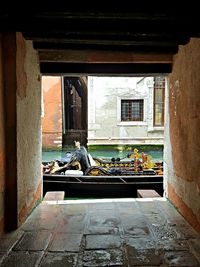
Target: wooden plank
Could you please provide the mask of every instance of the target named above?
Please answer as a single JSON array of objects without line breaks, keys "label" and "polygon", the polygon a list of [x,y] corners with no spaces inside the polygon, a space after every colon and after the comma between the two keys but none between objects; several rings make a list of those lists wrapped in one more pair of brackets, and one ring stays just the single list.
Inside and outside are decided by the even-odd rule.
[{"label": "wooden plank", "polygon": [[164,74],[170,73],[172,69],[172,64],[153,64],[131,63],[109,64],[105,63],[99,64],[94,63],[90,64],[84,63],[69,63],[41,62],[40,66],[40,70],[42,74],[50,75],[59,75],[63,74],[74,75],[76,74],[81,75],[125,75],[132,75],[132,76],[136,75],[142,77],[146,74],[150,76],[157,75],[161,73]]},{"label": "wooden plank", "polygon": [[46,193],[44,198],[43,201],[52,201],[63,200],[64,198],[65,192],[63,191],[50,191]]},{"label": "wooden plank", "polygon": [[34,48],[37,50],[91,50],[101,50],[108,51],[131,52],[133,51],[139,53],[158,53],[163,54],[170,53],[172,54],[177,53],[178,49],[178,44],[173,42],[169,43],[159,43],[145,42],[145,41],[141,43],[141,42],[130,43],[124,44],[120,42],[110,43],[107,42],[103,44],[100,41],[95,43],[87,43],[81,42],[83,43],[71,42],[72,43],[66,42],[50,42],[52,41],[39,42],[35,41],[37,42],[34,42]]},{"label": "wooden plank", "polygon": [[168,53],[168,54],[148,53],[145,54],[129,52],[111,51],[101,51],[81,50],[48,50],[44,51],[39,51],[39,57],[41,62],[64,62],[71,63],[69,62],[78,63],[172,63],[172,54]]},{"label": "wooden plank", "polygon": [[162,197],[154,190],[143,190],[139,189],[141,190],[137,190],[137,197],[142,198],[147,198]]}]

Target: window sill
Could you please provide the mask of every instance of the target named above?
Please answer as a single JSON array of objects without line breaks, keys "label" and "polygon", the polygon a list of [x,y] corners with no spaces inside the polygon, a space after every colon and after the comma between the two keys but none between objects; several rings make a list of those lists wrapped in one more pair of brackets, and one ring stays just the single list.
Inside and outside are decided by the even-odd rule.
[{"label": "window sill", "polygon": [[136,121],[132,122],[118,122],[117,125],[120,126],[147,126],[148,125],[147,122],[141,121]]}]

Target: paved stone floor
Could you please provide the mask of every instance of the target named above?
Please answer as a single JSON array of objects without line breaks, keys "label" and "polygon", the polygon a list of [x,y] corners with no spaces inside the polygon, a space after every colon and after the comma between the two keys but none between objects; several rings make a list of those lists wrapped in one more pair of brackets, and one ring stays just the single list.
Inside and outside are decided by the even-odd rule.
[{"label": "paved stone floor", "polygon": [[193,230],[170,203],[163,198],[143,199],[116,199],[98,200],[95,204],[93,200],[89,201],[72,201],[42,202],[32,213],[19,230],[4,236],[0,239],[0,266],[7,267],[26,267],[39,266],[70,267],[74,266],[78,267],[113,266],[117,267],[124,266],[151,266],[200,267],[200,235]]}]

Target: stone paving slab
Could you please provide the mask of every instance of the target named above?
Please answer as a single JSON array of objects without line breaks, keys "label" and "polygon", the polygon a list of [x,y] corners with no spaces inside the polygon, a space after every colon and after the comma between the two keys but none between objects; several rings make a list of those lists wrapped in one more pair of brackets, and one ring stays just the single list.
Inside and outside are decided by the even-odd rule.
[{"label": "stone paving slab", "polygon": [[115,204],[117,208],[118,209],[122,211],[124,211],[126,209],[130,209],[137,210],[138,212],[138,207],[136,203],[136,199],[133,199],[133,198],[129,200],[128,199],[124,199],[124,202],[122,199],[122,202],[119,198],[119,200],[115,202]]},{"label": "stone paving slab", "polygon": [[87,213],[87,205],[83,204],[70,204],[72,205],[68,204],[68,205],[61,204],[60,207],[61,205],[61,210],[62,214],[71,215],[83,215]]},{"label": "stone paving slab", "polygon": [[143,214],[151,214],[153,212],[160,213],[157,203],[158,202],[154,199],[149,199],[151,198],[145,199],[138,199],[137,197],[136,201],[136,205],[137,204],[139,209],[141,210]]},{"label": "stone paving slab", "polygon": [[196,239],[193,239],[187,241],[187,242],[189,246],[191,251],[192,251],[195,256],[199,261],[200,263],[200,237]]},{"label": "stone paving slab", "polygon": [[83,267],[107,267],[111,266],[116,267],[121,267],[125,266],[123,263],[123,255],[121,250],[117,249],[112,249],[114,250],[102,250],[86,251],[84,252],[83,261]]},{"label": "stone paving slab", "polygon": [[155,238],[158,240],[163,240],[176,239],[180,238],[180,236],[174,228],[167,224],[168,225],[152,224],[151,227],[151,229]]},{"label": "stone paving slab", "polygon": [[4,259],[0,266],[3,267],[34,267],[38,266],[39,262],[40,262],[43,255],[43,252],[35,252],[21,251],[15,252],[17,251],[13,252],[12,252],[6,257]]},{"label": "stone paving slab", "polygon": [[110,235],[87,235],[86,238],[86,249],[104,249],[119,248],[121,245],[121,240],[120,236]]},{"label": "stone paving slab", "polygon": [[42,201],[33,211],[29,217],[27,218],[26,222],[30,222],[28,221],[37,218],[38,220],[42,220],[46,221],[54,219],[53,222],[57,222],[58,219],[60,219],[60,215],[62,214],[62,206],[57,204],[52,205],[46,204],[44,205]]},{"label": "stone paving slab", "polygon": [[108,226],[106,227],[93,226],[89,226],[85,229],[84,233],[87,235],[92,234],[92,235],[97,234],[97,235],[102,234],[108,234],[112,235],[113,234],[117,235],[118,233],[118,236],[120,232],[119,228]]},{"label": "stone paving slab", "polygon": [[6,234],[2,237],[0,239],[0,252],[5,252],[11,249],[19,239],[20,239],[24,232],[22,231],[17,231],[13,232]]},{"label": "stone paving slab", "polygon": [[123,226],[123,231],[124,235],[126,235],[134,237],[146,237],[150,235],[150,232],[148,227],[142,227],[130,226],[126,225],[128,226]]},{"label": "stone paving slab", "polygon": [[116,207],[116,204],[114,203],[106,203],[106,206],[105,203],[96,203],[94,204],[90,204],[89,206],[89,210],[87,211],[92,212],[96,212],[98,209],[99,213],[101,211],[105,211],[110,212],[115,211]]},{"label": "stone paving slab", "polygon": [[74,267],[76,266],[78,254],[66,253],[68,252],[61,253],[57,253],[49,252],[43,257],[40,267],[51,267],[49,266],[56,267]]},{"label": "stone paving slab", "polygon": [[40,205],[37,206],[33,211],[31,215],[33,216],[37,216],[39,214],[45,213],[52,214],[56,217],[57,216],[62,212],[62,205],[55,204],[51,204],[47,205],[48,204],[43,204],[43,202],[41,202]]},{"label": "stone paving slab", "polygon": [[16,239],[17,240],[18,239],[23,235],[24,231],[19,228],[19,229],[5,233],[4,235],[0,237],[1,240],[1,238],[14,239],[12,240]]},{"label": "stone paving slab", "polygon": [[52,241],[49,247],[48,248],[49,251],[55,251],[53,252],[63,251],[74,252],[78,252],[80,249],[81,242],[83,235],[81,234],[74,234],[60,233],[56,233],[54,236]]},{"label": "stone paving slab", "polygon": [[152,265],[156,266],[160,266],[163,262],[162,258],[163,258],[162,254],[157,251],[153,249],[143,250],[145,249],[137,250],[135,248],[128,246],[127,246],[126,250],[128,261],[128,265],[129,267],[138,266],[152,266]]},{"label": "stone paving slab", "polygon": [[162,198],[159,200],[152,199],[145,199],[138,200],[134,199],[124,200],[119,199],[107,200],[101,200],[96,204],[92,201],[88,200],[80,204],[76,204],[72,201],[62,201],[60,205],[44,204],[40,204],[32,213],[19,230],[13,233],[7,234],[0,238],[0,266],[31,267],[51,266],[56,267],[68,266],[79,267],[99,267],[103,266],[128,267],[147,267],[145,266],[154,267],[200,267],[200,237],[169,202]]},{"label": "stone paving slab", "polygon": [[177,215],[174,217],[175,216],[167,217],[167,223],[175,226],[177,225],[180,226],[184,226],[188,227],[189,225],[185,220],[184,218],[179,215],[178,214],[178,218]]},{"label": "stone paving slab", "polygon": [[4,252],[3,251],[5,252],[11,249],[15,244],[18,240],[16,239],[17,240],[13,239],[15,240],[8,238],[0,238],[0,252]]},{"label": "stone paving slab", "polygon": [[53,220],[48,218],[44,219],[40,218],[39,220],[37,217],[32,217],[31,220],[27,220],[23,225],[21,229],[25,231],[29,231],[44,230],[53,230],[55,227],[57,223],[56,219],[56,215]]},{"label": "stone paving slab", "polygon": [[185,251],[189,250],[189,247],[187,241],[183,240],[172,240],[174,239],[170,240],[165,239],[163,240],[159,240],[157,243],[157,247],[158,249],[162,249],[166,251]]},{"label": "stone paving slab", "polygon": [[48,223],[52,221],[56,223],[59,219],[61,213],[54,212],[50,213],[52,212],[39,211],[41,212],[34,211],[33,215],[32,213],[31,215],[26,221],[26,223],[31,223],[32,221],[32,223],[37,220],[39,222],[43,221],[44,222],[48,222]]},{"label": "stone paving slab", "polygon": [[143,216],[145,216],[145,220],[149,223],[148,224],[152,225],[155,224],[166,225],[167,223],[167,221],[163,214],[159,212],[160,213],[156,212],[150,212],[150,213]]},{"label": "stone paving slab", "polygon": [[121,207],[117,209],[119,215],[123,217],[123,216],[127,216],[129,215],[137,217],[143,215],[139,209],[137,208],[130,207],[126,208],[123,208]]},{"label": "stone paving slab", "polygon": [[183,221],[184,219],[172,204],[168,201],[166,201],[163,197],[163,201],[156,201],[158,202],[156,204],[158,209],[166,218],[167,219],[172,221],[177,220],[175,221],[179,220]]},{"label": "stone paving slab", "polygon": [[43,199],[43,201],[59,200],[63,200],[64,198],[65,192],[63,191],[50,191],[46,193]]},{"label": "stone paving slab", "polygon": [[170,251],[165,253],[165,258],[167,265],[168,263],[170,267],[172,266],[175,267],[199,267],[200,265],[200,264],[194,256],[193,254],[192,254],[188,251],[175,251],[177,252]]},{"label": "stone paving slab", "polygon": [[131,215],[133,214],[127,214],[129,215],[125,215],[121,217],[121,221],[122,225],[127,226],[134,227],[138,227],[138,226],[142,227],[146,227],[147,226],[147,222],[145,218],[142,214],[140,214],[137,216]]},{"label": "stone paving slab", "polygon": [[88,224],[90,228],[90,226],[107,227],[112,227],[117,228],[119,226],[120,222],[119,218],[118,218],[115,216],[113,216],[109,214],[107,216],[100,214],[96,214],[94,215],[93,215],[89,217],[89,221]]},{"label": "stone paving slab", "polygon": [[128,246],[133,247],[133,248],[138,250],[149,249],[155,249],[156,247],[156,243],[153,239],[149,238],[141,238],[127,237],[129,238],[125,238],[125,242]]},{"label": "stone paving slab", "polygon": [[46,249],[49,243],[52,236],[52,235],[50,232],[46,231],[38,231],[36,232],[25,232],[21,239],[18,242],[13,248],[14,251],[41,251]]},{"label": "stone paving slab", "polygon": [[56,231],[58,232],[75,233],[83,233],[85,228],[86,224],[85,216],[83,215],[68,215],[64,214],[60,219],[57,225],[57,227]]},{"label": "stone paving slab", "polygon": [[185,240],[191,239],[195,239],[197,237],[197,233],[194,229],[193,230],[191,226],[186,224],[184,225],[177,225],[179,224],[173,226],[173,227],[176,231],[181,239],[187,239]]},{"label": "stone paving slab", "polygon": [[0,252],[0,265],[1,263],[1,262],[3,259],[5,255],[5,253],[4,252]]}]

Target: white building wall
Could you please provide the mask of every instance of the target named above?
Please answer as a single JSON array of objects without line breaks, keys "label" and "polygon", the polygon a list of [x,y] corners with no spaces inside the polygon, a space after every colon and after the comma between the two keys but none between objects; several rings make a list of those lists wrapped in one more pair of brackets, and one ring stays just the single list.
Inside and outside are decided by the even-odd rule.
[{"label": "white building wall", "polygon": [[[138,77],[98,77],[90,76],[88,79],[88,145],[97,144],[163,144],[163,129],[153,129],[153,77],[148,77],[144,78]],[[121,122],[121,99],[144,99],[144,120],[140,122]]]}]

